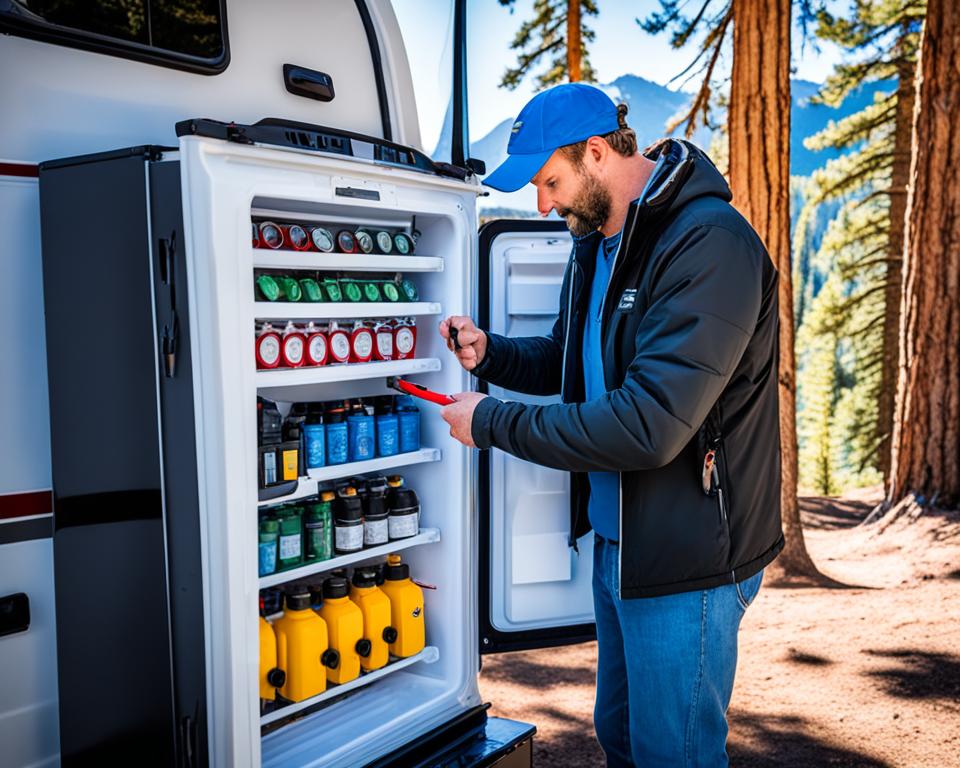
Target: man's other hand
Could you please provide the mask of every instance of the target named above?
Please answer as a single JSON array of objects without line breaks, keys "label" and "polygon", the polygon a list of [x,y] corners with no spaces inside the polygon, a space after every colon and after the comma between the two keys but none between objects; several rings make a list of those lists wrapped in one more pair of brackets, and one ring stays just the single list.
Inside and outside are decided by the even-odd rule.
[{"label": "man's other hand", "polygon": [[450,426],[450,435],[455,439],[468,447],[476,447],[472,437],[472,423],[473,415],[478,403],[488,396],[475,392],[463,392],[452,396],[457,401],[440,409],[442,417]]},{"label": "man's other hand", "polygon": [[[486,351],[487,338],[485,333],[476,327],[471,318],[464,316],[451,316],[439,324],[440,334],[445,340],[449,349],[454,352],[462,367],[468,371],[472,371],[482,361]],[[457,349],[451,337],[451,328],[455,328],[457,332],[457,340],[461,349]]]}]

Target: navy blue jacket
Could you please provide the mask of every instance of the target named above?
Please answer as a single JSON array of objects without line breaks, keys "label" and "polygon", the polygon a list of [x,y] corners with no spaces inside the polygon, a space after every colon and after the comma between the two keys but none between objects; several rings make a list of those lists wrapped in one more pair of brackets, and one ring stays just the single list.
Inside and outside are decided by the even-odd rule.
[{"label": "navy blue jacket", "polygon": [[[495,447],[531,462],[572,472],[570,545],[587,532],[588,471],[620,471],[620,589],[622,598],[658,596],[743,581],[771,562],[783,547],[780,514],[780,457],[778,399],[778,275],[758,235],[731,205],[729,187],[709,159],[690,143],[670,139],[658,147],[650,159],[661,157],[644,200],[631,203],[604,302],[601,330],[606,395],[585,403],[582,364],[583,329],[600,232],[577,239],[563,282],[558,318],[549,336],[512,339],[488,333],[486,354],[474,374],[500,387],[536,395],[562,394],[562,404],[535,405],[485,398],[473,413],[472,436],[480,449]],[[703,473],[707,452],[715,459],[717,471]]]}]

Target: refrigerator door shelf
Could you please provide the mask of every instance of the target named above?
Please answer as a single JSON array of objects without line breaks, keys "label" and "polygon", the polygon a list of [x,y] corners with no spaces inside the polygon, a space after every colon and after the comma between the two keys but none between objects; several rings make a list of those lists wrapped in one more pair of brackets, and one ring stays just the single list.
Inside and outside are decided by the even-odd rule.
[{"label": "refrigerator door shelf", "polygon": [[288,369],[263,370],[256,373],[256,385],[259,393],[267,398],[291,401],[292,393],[283,391],[288,388],[348,381],[383,378],[439,371],[442,367],[438,358],[414,358],[409,360],[386,361],[329,365],[316,367]]},{"label": "refrigerator door shelf", "polygon": [[310,303],[268,302],[255,302],[255,316],[257,320],[281,321],[292,320],[306,320],[345,319],[384,317],[389,318],[398,317],[438,315],[442,312],[440,303],[425,302],[403,303],[369,302]]},{"label": "refrigerator door shelf", "polygon": [[293,581],[316,574],[326,572],[357,563],[375,559],[423,544],[440,542],[440,528],[421,528],[417,535],[409,538],[391,541],[386,544],[375,547],[366,548],[360,551],[336,557],[285,571],[275,573],[259,579],[259,589],[264,589]]},{"label": "refrigerator door shelf", "polygon": [[308,470],[308,476],[299,478],[299,484],[296,492],[259,503],[259,509],[292,502],[317,494],[317,481],[325,481],[376,472],[381,472],[391,469],[411,466],[423,463],[440,461],[442,457],[441,450],[433,448],[421,448],[420,450],[362,461],[324,467]]},{"label": "refrigerator door shelf", "polygon": [[296,703],[285,706],[260,718],[260,723],[262,727],[349,692],[371,684],[382,678],[418,663],[432,664],[439,659],[439,650],[435,647],[427,646],[419,653],[410,657],[393,661],[380,669],[364,674],[350,682],[338,685],[332,685],[323,693]]},{"label": "refrigerator door shelf", "polygon": [[444,267],[443,257],[433,256],[402,256],[387,254],[349,254],[293,251],[289,250],[270,251],[266,249],[253,248],[253,264],[255,268],[262,269],[344,271],[354,270],[363,271],[404,272],[441,272]]}]

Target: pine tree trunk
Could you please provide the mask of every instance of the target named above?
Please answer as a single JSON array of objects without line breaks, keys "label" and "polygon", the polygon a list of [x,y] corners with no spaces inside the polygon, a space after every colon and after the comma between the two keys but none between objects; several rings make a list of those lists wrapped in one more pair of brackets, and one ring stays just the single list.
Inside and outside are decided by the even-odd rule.
[{"label": "pine tree trunk", "polygon": [[894,153],[889,194],[890,199],[886,278],[881,380],[877,409],[877,434],[882,436],[879,446],[879,469],[883,474],[885,484],[890,482],[891,443],[896,395],[899,340],[900,311],[902,295],[902,257],[904,244],[905,216],[910,166],[910,147],[912,134],[915,97],[915,65],[901,49],[898,71],[897,108],[894,127]]},{"label": "pine tree trunk", "polygon": [[578,82],[582,79],[581,66],[582,52],[581,29],[581,17],[580,0],[569,0],[567,16],[567,67],[570,82]]},{"label": "pine tree trunk", "polygon": [[797,495],[796,376],[794,345],[794,321],[789,231],[790,14],[791,0],[733,0],[733,62],[728,124],[730,177],[734,204],[753,226],[763,240],[779,272],[779,333],[780,349],[779,372],[782,473],[781,508],[786,545],[776,563],[783,576],[816,578],[818,573],[806,550],[800,521]]},{"label": "pine tree trunk", "polygon": [[960,188],[957,181],[960,176],[960,16],[955,9],[955,0],[929,0],[917,70],[910,190],[907,201],[897,400],[895,416],[888,501],[895,504],[912,492],[944,507],[960,504]]}]

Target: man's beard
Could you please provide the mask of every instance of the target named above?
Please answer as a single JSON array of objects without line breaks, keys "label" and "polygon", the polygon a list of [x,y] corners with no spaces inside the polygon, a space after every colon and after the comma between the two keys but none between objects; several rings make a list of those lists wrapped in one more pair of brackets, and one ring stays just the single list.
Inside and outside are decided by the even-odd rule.
[{"label": "man's beard", "polygon": [[612,203],[610,193],[598,179],[584,170],[579,173],[583,183],[580,191],[569,208],[558,209],[558,214],[565,218],[570,232],[575,236],[580,237],[591,233],[599,229],[609,217]]}]

